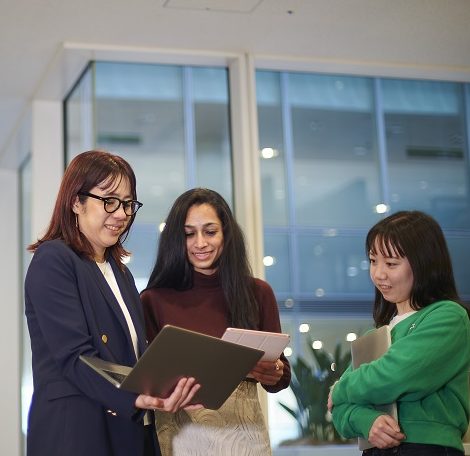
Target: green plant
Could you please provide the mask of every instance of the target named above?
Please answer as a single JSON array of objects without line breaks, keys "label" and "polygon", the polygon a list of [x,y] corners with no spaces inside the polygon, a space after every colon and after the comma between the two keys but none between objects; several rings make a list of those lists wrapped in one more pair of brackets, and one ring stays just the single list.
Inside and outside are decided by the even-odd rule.
[{"label": "green plant", "polygon": [[313,359],[313,365],[308,364],[300,355],[291,365],[293,374],[290,387],[296,397],[297,408],[293,409],[282,403],[278,403],[297,421],[300,437],[293,442],[284,442],[285,444],[302,442],[314,444],[324,442],[346,442],[338,433],[331,422],[331,416],[327,411],[327,401],[330,388],[350,364],[351,358],[349,350],[343,354],[340,342],[336,345],[334,354],[330,354],[326,351],[313,349],[310,341],[308,347]]}]

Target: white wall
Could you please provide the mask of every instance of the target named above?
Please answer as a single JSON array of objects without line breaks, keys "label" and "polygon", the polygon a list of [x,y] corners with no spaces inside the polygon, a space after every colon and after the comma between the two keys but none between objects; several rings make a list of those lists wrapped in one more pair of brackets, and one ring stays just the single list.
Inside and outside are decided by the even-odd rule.
[{"label": "white wall", "polygon": [[0,455],[19,455],[20,443],[20,372],[21,330],[23,308],[21,302],[20,287],[19,232],[18,176],[16,171],[0,169],[0,212],[1,216],[0,231],[2,242],[2,254],[3,260],[0,266],[0,282],[1,298],[0,303],[2,311],[1,330],[0,358],[3,364],[1,387],[0,440]]},{"label": "white wall", "polygon": [[49,222],[59,187],[64,167],[62,104],[61,100],[35,100],[32,105],[32,142],[31,146],[32,156],[32,187],[31,241],[35,240],[43,234]]},{"label": "white wall", "polygon": [[[23,334],[23,318],[24,314],[22,268],[21,260],[26,245],[21,245],[19,169],[0,169],[0,212],[1,216],[0,233],[3,244],[3,261],[0,267],[0,282],[2,313],[1,327],[2,341],[0,345],[0,358],[8,368],[2,371],[2,407],[0,415],[0,455],[17,456],[22,455],[21,416],[21,363],[23,348],[29,349],[28,335]],[[62,122],[62,105],[60,101],[38,101],[32,104],[32,131],[20,131],[23,136],[12,142],[12,152],[24,157],[25,151],[31,151],[32,159],[31,206],[31,239],[25,239],[24,244],[34,241],[45,228],[50,218],[63,169]]]}]

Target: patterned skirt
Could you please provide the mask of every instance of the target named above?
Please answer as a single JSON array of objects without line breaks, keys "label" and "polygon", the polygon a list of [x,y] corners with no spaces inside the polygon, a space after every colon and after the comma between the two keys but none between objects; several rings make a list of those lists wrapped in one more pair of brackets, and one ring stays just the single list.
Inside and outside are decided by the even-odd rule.
[{"label": "patterned skirt", "polygon": [[203,409],[191,411],[182,410],[174,414],[156,411],[157,434],[163,456],[271,456],[269,437],[258,398],[257,389],[257,384],[253,382],[243,381],[222,406],[217,410]]}]

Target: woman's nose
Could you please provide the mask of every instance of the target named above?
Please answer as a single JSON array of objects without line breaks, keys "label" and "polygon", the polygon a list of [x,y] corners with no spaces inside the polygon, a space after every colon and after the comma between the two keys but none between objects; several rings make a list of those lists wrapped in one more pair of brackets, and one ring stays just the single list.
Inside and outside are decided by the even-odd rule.
[{"label": "woman's nose", "polygon": [[127,215],[125,212],[123,204],[121,204],[118,209],[114,212],[113,213],[114,216],[120,219],[127,219],[128,216]]},{"label": "woman's nose", "polygon": [[373,276],[374,278],[381,279],[385,277],[386,276],[385,269],[380,265],[376,265],[373,270]]},{"label": "woman's nose", "polygon": [[201,233],[197,233],[196,238],[196,246],[200,248],[205,246],[206,245],[206,241],[204,235]]}]

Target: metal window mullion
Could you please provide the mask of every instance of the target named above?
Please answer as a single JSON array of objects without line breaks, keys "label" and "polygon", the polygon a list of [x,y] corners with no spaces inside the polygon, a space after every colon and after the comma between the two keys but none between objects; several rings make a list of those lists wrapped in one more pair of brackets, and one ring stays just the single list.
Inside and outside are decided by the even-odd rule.
[{"label": "metal window mullion", "polygon": [[389,207],[391,202],[390,193],[387,146],[386,141],[386,134],[383,101],[383,96],[381,81],[379,78],[374,78],[374,102],[377,131],[378,150],[379,170],[379,174],[382,202]]},{"label": "metal window mullion", "polygon": [[466,152],[464,156],[464,160],[466,165],[467,177],[467,197],[470,190],[470,84],[466,83],[463,87],[464,103],[463,109],[464,113],[464,134],[465,138],[464,145],[465,143]]},{"label": "metal window mullion", "polygon": [[[289,266],[292,282],[292,297],[297,296],[300,289],[299,283],[298,254],[298,242],[296,232],[296,213],[295,206],[294,177],[294,152],[292,126],[292,118],[290,101],[289,96],[289,75],[285,72],[280,72],[280,79],[281,105],[285,159],[286,181],[287,192],[288,214],[288,243],[290,252],[289,261]],[[297,315],[297,311],[294,298],[294,311]],[[297,351],[300,348],[296,347]]]},{"label": "metal window mullion", "polygon": [[185,172],[186,176],[185,181],[187,188],[195,188],[197,180],[196,175],[197,174],[196,159],[195,130],[194,103],[194,96],[192,88],[192,68],[185,66],[182,71],[183,122],[184,134],[185,158]]},{"label": "metal window mullion", "polygon": [[83,84],[79,89],[80,101],[81,133],[83,150],[93,149],[97,143],[97,113],[96,78],[96,63],[93,63],[93,68],[90,73],[84,75]]}]

